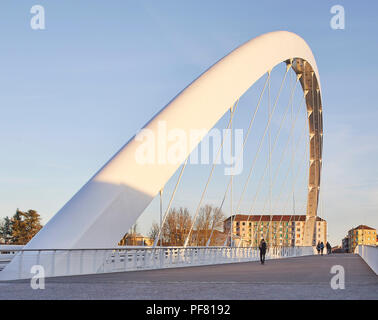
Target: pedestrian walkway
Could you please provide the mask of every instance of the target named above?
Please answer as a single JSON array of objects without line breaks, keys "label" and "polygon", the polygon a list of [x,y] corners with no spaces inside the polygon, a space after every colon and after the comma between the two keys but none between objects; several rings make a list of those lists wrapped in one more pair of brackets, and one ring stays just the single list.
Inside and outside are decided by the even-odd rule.
[{"label": "pedestrian walkway", "polygon": [[[29,281],[21,281],[0,283],[0,299],[378,299],[378,277],[359,256],[351,254],[332,254],[334,255],[300,257],[274,260],[268,260],[263,266],[258,262],[253,262],[157,270],[116,273],[63,277],[46,279],[45,290],[32,290]],[[333,265],[342,265],[345,271],[345,290],[332,290],[330,281],[334,274],[329,273]]]}]

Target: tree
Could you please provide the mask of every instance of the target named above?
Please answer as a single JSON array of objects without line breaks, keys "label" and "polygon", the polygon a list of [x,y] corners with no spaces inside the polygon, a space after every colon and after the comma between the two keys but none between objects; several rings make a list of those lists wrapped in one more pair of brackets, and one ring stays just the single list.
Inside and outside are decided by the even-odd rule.
[{"label": "tree", "polygon": [[26,212],[20,211],[18,208],[15,214],[12,218],[11,221],[12,232],[11,241],[14,244],[18,244],[23,245],[27,244],[42,227],[40,220],[40,215],[34,210],[29,210]]},{"label": "tree", "polygon": [[225,217],[223,212],[219,208],[215,208],[210,205],[206,205],[201,208],[195,223],[195,234],[193,238],[195,245],[200,246],[206,246],[209,239],[211,236],[210,245],[213,240],[212,235],[214,230],[219,230],[222,228]]},{"label": "tree", "polygon": [[[161,231],[162,245],[169,246],[183,246],[189,233],[193,220],[192,216],[190,214],[188,209],[180,207],[179,209],[173,208],[168,213]],[[214,230],[220,230],[223,226],[223,222],[225,217],[223,213],[219,208],[215,208],[209,205],[206,205],[201,208],[198,216],[196,220],[189,240],[188,245],[192,245],[205,246],[210,238],[211,237],[210,244],[215,243],[216,239],[212,237]],[[159,233],[159,225],[154,221],[149,232],[149,237],[155,239]]]},{"label": "tree", "polygon": [[159,233],[159,228],[160,230],[159,224],[155,222],[153,222],[150,230],[148,234],[148,235],[151,239],[155,240]]},{"label": "tree", "polygon": [[167,215],[165,222],[162,229],[162,245],[171,246],[182,246],[185,242],[185,240],[189,232],[192,223],[192,219],[187,208],[182,208],[182,207],[178,209],[172,208]]},{"label": "tree", "polygon": [[4,244],[8,244],[11,240],[12,236],[12,222],[11,220],[7,215],[0,224],[0,242],[1,240]]}]

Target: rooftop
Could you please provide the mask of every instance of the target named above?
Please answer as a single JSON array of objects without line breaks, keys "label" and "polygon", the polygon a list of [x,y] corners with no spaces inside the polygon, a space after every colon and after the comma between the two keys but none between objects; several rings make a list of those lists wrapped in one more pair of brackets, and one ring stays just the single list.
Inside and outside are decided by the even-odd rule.
[{"label": "rooftop", "polygon": [[358,227],[351,229],[354,230],[375,230],[377,229],[364,225],[359,225]]},{"label": "rooftop", "polygon": [[[234,221],[287,221],[294,221],[292,222],[301,221],[306,221],[306,215],[250,215],[238,214],[232,216]],[[319,217],[316,217],[316,221],[325,221],[325,220]],[[224,220],[226,221],[230,220],[231,216]]]}]

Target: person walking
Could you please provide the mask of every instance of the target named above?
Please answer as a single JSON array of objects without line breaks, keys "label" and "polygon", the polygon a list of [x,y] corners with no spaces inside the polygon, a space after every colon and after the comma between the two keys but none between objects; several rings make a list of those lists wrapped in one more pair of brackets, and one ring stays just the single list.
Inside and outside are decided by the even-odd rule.
[{"label": "person walking", "polygon": [[321,255],[323,256],[324,244],[322,241],[320,244]]},{"label": "person walking", "polygon": [[332,247],[331,246],[329,242],[327,240],[326,246],[327,250],[327,254],[331,254]]},{"label": "person walking", "polygon": [[267,247],[266,243],[264,239],[262,239],[259,246],[260,254],[260,260],[261,264],[264,264],[265,260],[266,251]]},{"label": "person walking", "polygon": [[321,247],[320,242],[319,240],[316,247],[318,254],[320,254],[320,252],[321,248],[319,247]]}]

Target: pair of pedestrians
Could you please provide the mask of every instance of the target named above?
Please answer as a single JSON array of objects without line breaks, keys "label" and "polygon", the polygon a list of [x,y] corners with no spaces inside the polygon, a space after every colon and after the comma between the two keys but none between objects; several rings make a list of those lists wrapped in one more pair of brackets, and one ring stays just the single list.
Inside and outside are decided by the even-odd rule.
[{"label": "pair of pedestrians", "polygon": [[324,243],[319,241],[318,242],[318,243],[316,247],[318,254],[321,254],[323,257]]}]

